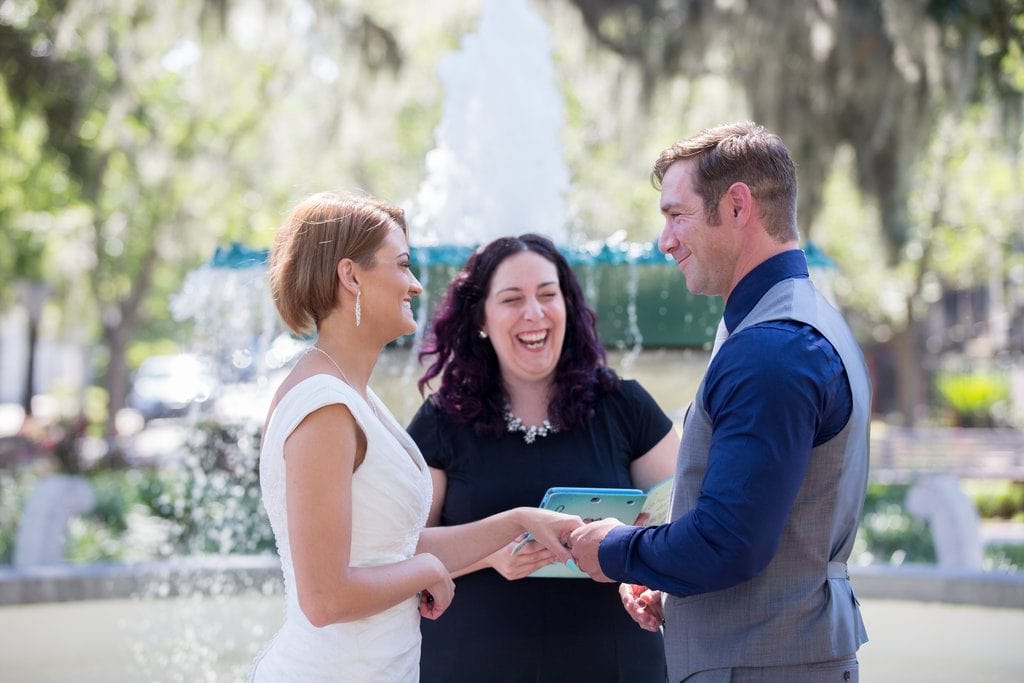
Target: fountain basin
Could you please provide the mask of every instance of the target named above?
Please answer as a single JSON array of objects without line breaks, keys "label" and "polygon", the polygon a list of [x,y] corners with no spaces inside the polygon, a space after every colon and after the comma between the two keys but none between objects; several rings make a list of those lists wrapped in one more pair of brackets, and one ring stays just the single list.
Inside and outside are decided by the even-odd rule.
[{"label": "fountain basin", "polygon": [[[720,298],[695,295],[686,290],[685,280],[673,261],[657,251],[653,243],[621,243],[614,245],[596,242],[581,246],[560,247],[578,277],[587,299],[598,315],[598,332],[601,343],[608,349],[637,348],[709,348],[724,304]],[[207,266],[189,276],[197,281],[187,282],[178,300],[202,311],[209,310],[203,296],[214,296],[220,289],[206,288],[204,275],[213,273],[222,287],[226,276],[245,280],[247,284],[230,289],[266,298],[265,287],[252,287],[265,267],[268,252],[234,243],[217,249]],[[449,283],[475,249],[471,245],[411,246],[413,270],[425,288],[415,312],[421,324],[430,318]],[[254,301],[247,307],[255,311],[267,305]],[[239,310],[237,299],[232,296],[232,308]],[[192,317],[190,312],[184,311],[176,317]]]}]

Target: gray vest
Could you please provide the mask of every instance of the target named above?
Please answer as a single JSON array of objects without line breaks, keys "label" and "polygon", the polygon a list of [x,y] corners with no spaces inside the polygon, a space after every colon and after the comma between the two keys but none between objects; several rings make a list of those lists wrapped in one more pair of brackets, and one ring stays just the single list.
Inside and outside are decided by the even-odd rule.
[{"label": "gray vest", "polygon": [[[670,681],[678,681],[698,671],[718,668],[787,665],[825,661],[854,653],[868,639],[845,567],[854,542],[867,484],[871,388],[862,354],[843,318],[817,291],[808,279],[789,279],[774,285],[734,331],[769,320],[796,320],[813,326],[835,347],[845,367],[852,388],[853,406],[851,418],[839,434],[811,451],[809,465],[786,524],[777,553],[761,575],[731,588],[682,598],[667,596],[665,604],[665,643]],[[703,400],[703,380],[685,418],[677,467],[671,519],[676,520],[696,505],[708,462],[712,428]]]}]

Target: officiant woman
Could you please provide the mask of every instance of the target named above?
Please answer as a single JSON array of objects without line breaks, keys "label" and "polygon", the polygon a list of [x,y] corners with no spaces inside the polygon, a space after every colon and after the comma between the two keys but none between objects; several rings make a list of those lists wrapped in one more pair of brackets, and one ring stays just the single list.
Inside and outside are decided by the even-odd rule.
[{"label": "officiant woman", "polygon": [[[429,364],[418,384],[422,393],[438,384],[407,427],[428,463],[434,489],[427,526],[459,525],[519,506],[536,506],[551,486],[620,487],[646,488],[672,475],[679,441],[668,417],[639,383],[619,377],[606,363],[605,353],[597,338],[596,314],[586,303],[574,271],[549,239],[533,234],[496,239],[474,253],[448,287],[419,356]],[[530,541],[519,551],[514,541],[456,575],[457,598],[442,619],[422,623],[421,681],[665,681],[666,671],[661,633],[641,630],[624,609],[620,592],[630,589],[580,578],[536,578],[528,575],[555,560],[551,552]]]}]

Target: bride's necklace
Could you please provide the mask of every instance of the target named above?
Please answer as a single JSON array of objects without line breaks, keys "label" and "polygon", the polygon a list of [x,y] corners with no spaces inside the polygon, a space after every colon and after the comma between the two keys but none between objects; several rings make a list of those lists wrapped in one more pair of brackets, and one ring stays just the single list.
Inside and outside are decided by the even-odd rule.
[{"label": "bride's necklace", "polygon": [[513,414],[507,401],[504,408],[504,418],[508,433],[522,433],[525,444],[532,444],[537,438],[541,438],[553,433],[557,433],[558,429],[551,424],[548,419],[544,420],[541,425],[526,427],[521,418]]},{"label": "bride's necklace", "polygon": [[[348,378],[339,365],[328,352],[315,344],[310,347],[310,348],[319,352],[325,356],[337,370],[343,380],[351,387],[358,392],[355,388],[355,386]],[[376,407],[369,397],[365,397],[364,399],[375,415],[379,417]]]}]

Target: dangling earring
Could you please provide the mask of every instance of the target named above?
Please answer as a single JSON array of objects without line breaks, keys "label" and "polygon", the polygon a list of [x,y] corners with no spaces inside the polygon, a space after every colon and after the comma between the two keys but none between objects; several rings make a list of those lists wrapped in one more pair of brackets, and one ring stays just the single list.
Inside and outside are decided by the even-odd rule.
[{"label": "dangling earring", "polygon": [[487,334],[484,330],[480,329],[478,334],[481,339],[485,339],[489,336]]},{"label": "dangling earring", "polygon": [[358,327],[361,323],[361,290],[357,292],[355,304],[355,325]]}]

